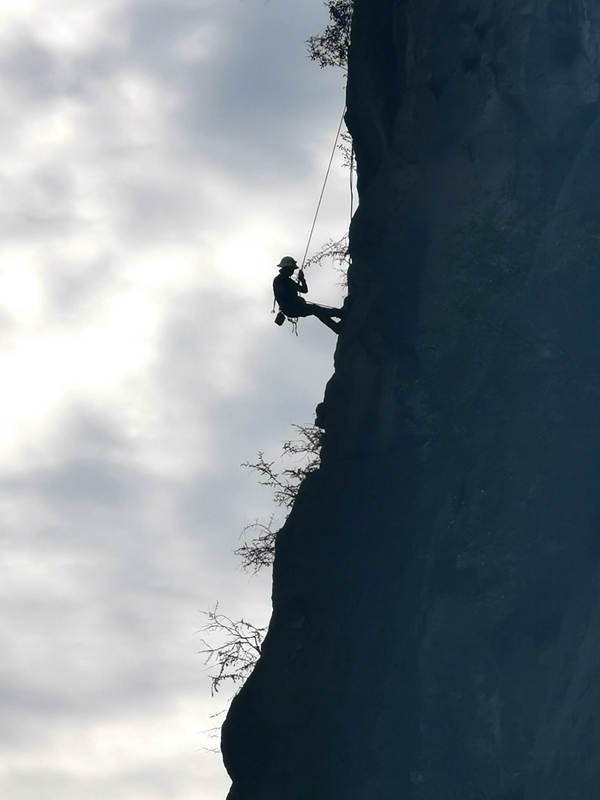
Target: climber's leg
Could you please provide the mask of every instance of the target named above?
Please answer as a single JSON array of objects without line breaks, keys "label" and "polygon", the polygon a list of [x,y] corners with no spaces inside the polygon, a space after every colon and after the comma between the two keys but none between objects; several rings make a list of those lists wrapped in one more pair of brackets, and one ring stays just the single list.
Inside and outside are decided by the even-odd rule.
[{"label": "climber's leg", "polygon": [[342,327],[342,323],[334,321],[331,317],[327,318],[320,318],[321,322],[338,334],[340,333]]},{"label": "climber's leg", "polygon": [[310,314],[315,316],[324,324],[336,333],[339,333],[343,323],[334,321],[332,317],[340,317],[340,309],[331,309],[320,306],[316,304],[306,303]]}]

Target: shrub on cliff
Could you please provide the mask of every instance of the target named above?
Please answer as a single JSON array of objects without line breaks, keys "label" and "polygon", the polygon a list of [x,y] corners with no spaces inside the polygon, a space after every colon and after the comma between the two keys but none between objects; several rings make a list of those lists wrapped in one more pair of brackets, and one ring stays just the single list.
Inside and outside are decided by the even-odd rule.
[{"label": "shrub on cliff", "polygon": [[[214,608],[202,613],[207,617],[207,621],[199,631],[210,635],[210,641],[202,639],[204,649],[199,652],[205,656],[205,665],[213,671],[210,675],[212,693],[217,692],[223,682],[243,683],[250,673],[259,657],[266,629],[257,627],[243,619],[235,620],[219,612],[217,603]],[[259,474],[261,484],[273,490],[275,503],[289,510],[293,504],[303,480],[318,468],[320,463],[321,429],[314,426],[294,425],[300,438],[284,442],[282,456],[288,459],[294,459],[295,463],[277,473],[274,462],[266,461],[263,453],[259,453],[257,462],[246,462],[242,465]],[[279,529],[275,526],[273,516],[268,524],[256,522],[246,527],[243,532],[259,532],[252,540],[244,544],[234,552],[240,557],[242,569],[255,573],[273,563],[276,539]]]},{"label": "shrub on cliff", "polygon": [[310,58],[318,63],[321,67],[332,66],[346,67],[350,40],[351,23],[353,11],[353,0],[326,0],[331,22],[322,32],[308,39],[308,47]]}]

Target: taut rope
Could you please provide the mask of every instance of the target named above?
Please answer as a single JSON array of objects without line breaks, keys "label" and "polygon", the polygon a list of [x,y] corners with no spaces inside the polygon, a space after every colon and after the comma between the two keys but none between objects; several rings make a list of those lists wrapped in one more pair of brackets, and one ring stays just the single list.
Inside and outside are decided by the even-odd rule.
[{"label": "taut rope", "polygon": [[327,169],[313,221],[301,265],[301,269],[303,269],[306,259],[312,238],[318,217],[325,190],[336,150],[346,111],[346,106],[344,108],[338,128],[333,148]]}]

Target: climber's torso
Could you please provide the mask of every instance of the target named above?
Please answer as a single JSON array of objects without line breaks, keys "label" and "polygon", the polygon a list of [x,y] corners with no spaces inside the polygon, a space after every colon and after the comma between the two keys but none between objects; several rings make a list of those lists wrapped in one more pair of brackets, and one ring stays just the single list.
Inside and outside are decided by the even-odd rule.
[{"label": "climber's torso", "polygon": [[307,287],[305,281],[297,282],[287,275],[283,274],[278,274],[273,281],[273,289],[275,298],[282,312],[289,317],[293,317],[302,316],[302,311],[306,305],[306,301],[302,298],[298,296],[300,292],[307,293]]}]

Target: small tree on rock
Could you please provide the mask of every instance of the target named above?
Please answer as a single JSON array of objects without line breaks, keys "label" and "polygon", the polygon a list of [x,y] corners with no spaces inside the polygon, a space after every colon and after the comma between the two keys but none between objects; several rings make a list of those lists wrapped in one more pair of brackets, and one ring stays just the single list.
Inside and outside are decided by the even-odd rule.
[{"label": "small tree on rock", "polygon": [[350,42],[351,23],[353,11],[353,0],[326,0],[331,22],[322,32],[308,39],[308,47],[310,58],[318,63],[322,67],[331,66],[346,67]]}]

